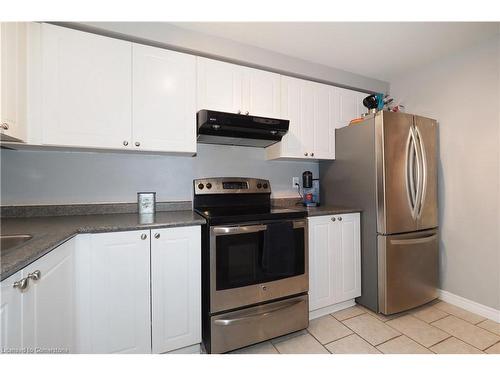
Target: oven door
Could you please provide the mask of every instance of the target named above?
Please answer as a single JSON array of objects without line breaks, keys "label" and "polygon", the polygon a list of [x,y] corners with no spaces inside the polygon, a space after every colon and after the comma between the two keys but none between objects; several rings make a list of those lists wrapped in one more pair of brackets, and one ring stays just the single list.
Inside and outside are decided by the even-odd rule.
[{"label": "oven door", "polygon": [[[292,267],[286,272],[276,272],[263,265],[264,238],[266,234],[268,224],[273,222],[250,223],[224,226],[215,226],[210,228],[210,305],[212,314],[218,312],[255,304],[297,294],[308,292],[308,271],[307,220],[302,219],[288,221],[293,224],[293,248]],[[273,249],[266,249],[266,260],[273,256],[281,256],[277,250],[273,254]]]}]

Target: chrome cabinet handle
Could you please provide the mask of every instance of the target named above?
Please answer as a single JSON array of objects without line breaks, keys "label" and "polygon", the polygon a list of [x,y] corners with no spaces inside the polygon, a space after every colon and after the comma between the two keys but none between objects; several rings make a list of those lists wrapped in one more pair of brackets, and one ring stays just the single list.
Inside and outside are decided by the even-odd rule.
[{"label": "chrome cabinet handle", "polygon": [[304,156],[308,156],[308,155],[307,151],[305,154],[304,152]]},{"label": "chrome cabinet handle", "polygon": [[124,146],[128,146],[129,142],[125,140],[124,139],[123,144]]},{"label": "chrome cabinet handle", "polygon": [[4,130],[8,130],[9,128],[9,127],[8,123],[5,122],[1,124],[1,128]]},{"label": "chrome cabinet handle", "polygon": [[155,239],[159,239],[160,237],[160,233],[155,233],[154,235]]},{"label": "chrome cabinet handle", "polygon": [[13,283],[13,288],[16,288],[20,290],[25,290],[28,286],[29,281],[28,278],[22,278],[22,279]]},{"label": "chrome cabinet handle", "polygon": [[32,280],[35,281],[39,280],[41,277],[41,272],[38,270],[35,271],[30,273],[28,273],[27,278]]},{"label": "chrome cabinet handle", "polygon": [[245,115],[249,115],[249,111],[247,111],[246,110]]},{"label": "chrome cabinet handle", "polygon": [[331,219],[332,222],[335,222],[336,220],[335,216],[334,218],[333,216]]},{"label": "chrome cabinet handle", "polygon": [[140,142],[135,142],[135,146],[138,147],[140,146]]},{"label": "chrome cabinet handle", "polygon": [[311,157],[315,156],[314,155],[314,153],[311,153]]},{"label": "chrome cabinet handle", "polygon": [[338,221],[342,221],[342,217],[338,217]]},{"label": "chrome cabinet handle", "polygon": [[143,233],[142,235],[141,233],[141,240],[146,240],[147,239],[147,235]]}]

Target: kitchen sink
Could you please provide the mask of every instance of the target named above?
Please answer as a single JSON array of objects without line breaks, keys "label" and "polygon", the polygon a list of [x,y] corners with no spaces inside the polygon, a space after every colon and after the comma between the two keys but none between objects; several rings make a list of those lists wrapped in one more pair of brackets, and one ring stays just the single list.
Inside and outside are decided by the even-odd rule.
[{"label": "kitchen sink", "polygon": [[32,239],[32,235],[26,234],[19,234],[15,235],[0,235],[0,247],[1,251],[3,251],[8,250],[28,241]]}]

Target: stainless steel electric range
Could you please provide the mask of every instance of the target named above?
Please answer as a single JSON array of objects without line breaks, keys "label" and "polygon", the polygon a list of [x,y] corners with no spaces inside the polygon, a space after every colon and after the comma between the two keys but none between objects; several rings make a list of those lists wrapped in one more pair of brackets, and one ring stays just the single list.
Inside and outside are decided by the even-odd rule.
[{"label": "stainless steel electric range", "polygon": [[202,318],[203,342],[208,353],[222,353],[306,328],[308,324],[308,246],[306,213],[300,210],[286,209],[275,209],[271,207],[271,187],[268,180],[249,178],[206,178],[194,180],[194,209],[208,221],[202,232]]}]

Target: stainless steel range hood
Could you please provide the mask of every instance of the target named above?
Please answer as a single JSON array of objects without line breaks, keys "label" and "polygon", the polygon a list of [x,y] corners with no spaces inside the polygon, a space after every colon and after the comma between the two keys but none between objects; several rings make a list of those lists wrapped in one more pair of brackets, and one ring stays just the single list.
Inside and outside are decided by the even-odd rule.
[{"label": "stainless steel range hood", "polygon": [[200,110],[197,115],[197,142],[202,143],[231,145],[255,147],[266,147],[280,141],[289,129],[289,120],[267,118],[248,115],[237,114],[207,110]]}]

